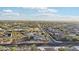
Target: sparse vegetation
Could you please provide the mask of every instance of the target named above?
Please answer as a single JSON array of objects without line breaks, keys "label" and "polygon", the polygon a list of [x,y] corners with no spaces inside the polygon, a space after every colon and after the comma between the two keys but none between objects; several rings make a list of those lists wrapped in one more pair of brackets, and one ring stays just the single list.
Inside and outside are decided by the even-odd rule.
[{"label": "sparse vegetation", "polygon": [[[79,24],[67,23],[63,22],[65,23],[57,22],[43,22],[39,21],[41,22],[33,21],[5,21],[7,22],[3,21],[1,22],[0,23],[0,44],[21,44],[25,43],[24,44],[26,43],[27,46],[27,43],[25,42],[29,42],[28,47],[26,47],[24,46],[20,48],[18,45],[16,46],[0,46],[0,50],[9,50],[14,51],[22,49],[22,50],[25,49],[23,50],[28,50],[28,48],[29,47],[29,50],[35,51],[39,49],[37,49],[37,45],[38,45],[40,44],[41,46],[44,45],[48,45],[49,42],[51,42],[50,44],[53,42],[57,43],[62,42],[66,44],[67,43],[75,43],[79,41],[79,34],[78,36],[79,32],[75,31],[74,30],[74,29],[79,30],[78,28],[79,28],[78,26]],[[64,50],[68,50],[64,48],[60,48],[58,50],[62,51]],[[43,43],[40,43],[41,41]],[[38,44],[37,43],[38,41]]]}]

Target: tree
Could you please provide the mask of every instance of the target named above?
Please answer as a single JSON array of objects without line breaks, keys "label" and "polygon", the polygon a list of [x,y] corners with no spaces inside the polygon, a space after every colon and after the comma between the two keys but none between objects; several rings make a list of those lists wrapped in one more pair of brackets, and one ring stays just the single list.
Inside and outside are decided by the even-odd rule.
[{"label": "tree", "polygon": [[73,38],[72,41],[74,41],[74,42],[79,40],[77,38]]},{"label": "tree", "polygon": [[66,51],[66,49],[61,47],[62,48],[58,48],[58,51]]},{"label": "tree", "polygon": [[0,50],[1,52],[4,48],[4,46],[0,46]]},{"label": "tree", "polygon": [[31,49],[32,51],[36,51],[37,49],[35,44],[33,44],[32,46],[31,44]]},{"label": "tree", "polygon": [[10,50],[12,51],[16,51],[16,47],[14,46],[15,47],[11,47]]}]

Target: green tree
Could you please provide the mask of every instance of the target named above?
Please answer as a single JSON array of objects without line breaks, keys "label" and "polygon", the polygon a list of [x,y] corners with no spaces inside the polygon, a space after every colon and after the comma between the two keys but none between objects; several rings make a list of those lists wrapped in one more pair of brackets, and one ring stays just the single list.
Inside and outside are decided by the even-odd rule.
[{"label": "green tree", "polygon": [[12,51],[16,51],[16,47],[14,46],[15,47],[11,47],[10,50]]},{"label": "green tree", "polygon": [[66,49],[61,47],[62,48],[58,48],[58,51],[66,51]]},{"label": "green tree", "polygon": [[36,51],[37,50],[36,45],[37,44],[33,44],[32,46],[31,44],[31,49],[32,51]]}]

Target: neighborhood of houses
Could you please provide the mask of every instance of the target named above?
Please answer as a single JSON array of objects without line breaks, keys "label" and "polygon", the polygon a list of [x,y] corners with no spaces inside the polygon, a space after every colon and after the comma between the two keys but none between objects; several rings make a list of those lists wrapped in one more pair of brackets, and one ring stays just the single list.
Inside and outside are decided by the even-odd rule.
[{"label": "neighborhood of houses", "polygon": [[24,51],[29,51],[27,50],[32,51],[71,51],[75,50],[73,51],[78,51],[79,49],[79,45],[78,47],[79,43],[79,24],[77,23],[64,23],[60,22],[62,23],[58,22],[39,22],[33,21],[35,22],[31,21],[15,21],[9,22],[1,21],[0,24],[0,50],[3,51],[7,50],[16,51],[20,50],[21,52],[21,50]]}]

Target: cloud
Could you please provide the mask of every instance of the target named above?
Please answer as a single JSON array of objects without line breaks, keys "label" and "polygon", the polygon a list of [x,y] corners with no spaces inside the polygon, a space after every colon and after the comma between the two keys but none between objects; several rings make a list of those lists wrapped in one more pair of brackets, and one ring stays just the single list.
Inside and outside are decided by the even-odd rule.
[{"label": "cloud", "polygon": [[38,7],[34,8],[34,6],[32,9],[37,11],[37,13],[34,18],[35,19],[47,21],[79,21],[78,18],[79,20],[79,16],[66,15],[61,15],[57,12],[60,12],[58,10],[53,8],[49,8],[45,7],[46,8],[41,7],[43,8]]},{"label": "cloud", "polygon": [[[18,12],[18,10],[15,9],[14,11],[13,9],[10,9],[10,8],[9,9],[3,9],[0,11],[0,20],[12,20],[13,19],[13,20],[16,20],[16,19],[19,20],[20,19],[21,20],[21,19],[27,19],[27,17],[26,14]],[[16,10],[16,11],[15,10]],[[22,10],[23,11],[23,10]]]},{"label": "cloud", "polygon": [[46,13],[50,13],[48,12],[53,13],[57,13],[59,11],[57,9],[45,7],[33,7],[30,9],[37,10],[37,12],[41,13],[39,12]]},{"label": "cloud", "polygon": [[8,9],[4,9],[6,10],[2,10],[2,12],[0,14],[3,16],[20,16],[20,14],[16,12],[13,12],[15,11]]},{"label": "cloud", "polygon": [[31,7],[33,8],[29,8],[36,11],[36,14],[32,14],[36,17],[41,18],[47,17],[45,18],[49,17],[48,18],[52,17],[50,18],[58,16],[57,12],[58,14],[58,10],[54,8],[42,7]]},{"label": "cloud", "polygon": [[39,9],[38,12],[47,13],[55,13],[59,12],[55,9],[52,9],[47,8],[43,9]]},{"label": "cloud", "polygon": [[19,20],[24,19],[27,17],[25,15],[19,12],[9,9],[2,9],[4,10],[0,11],[0,20],[18,20],[21,19]]},{"label": "cloud", "polygon": [[5,12],[9,13],[13,12],[13,10],[7,9],[2,11]]},{"label": "cloud", "polygon": [[57,13],[58,11],[59,10],[53,9],[48,9],[49,12]]},{"label": "cloud", "polygon": [[[29,20],[31,19],[31,20],[39,20],[40,21],[40,20],[43,21],[44,20],[44,21],[77,21],[79,19],[79,16],[72,16],[72,15],[60,15],[58,12],[60,11],[58,9],[55,9],[55,8],[48,8],[48,7],[32,7],[28,9],[32,9],[30,10],[30,13],[28,12],[28,10],[27,10],[28,8],[24,8],[25,10],[22,10],[22,12],[27,11],[28,13],[20,13],[20,12],[18,12],[18,10],[17,11],[15,11],[16,9],[14,10],[14,9],[3,9],[2,11],[0,11],[0,19],[10,19],[10,20],[16,20],[16,19],[19,20],[19,19],[22,20],[22,19]],[[33,11],[32,13],[31,11]],[[29,14],[28,13],[29,13]]]}]

